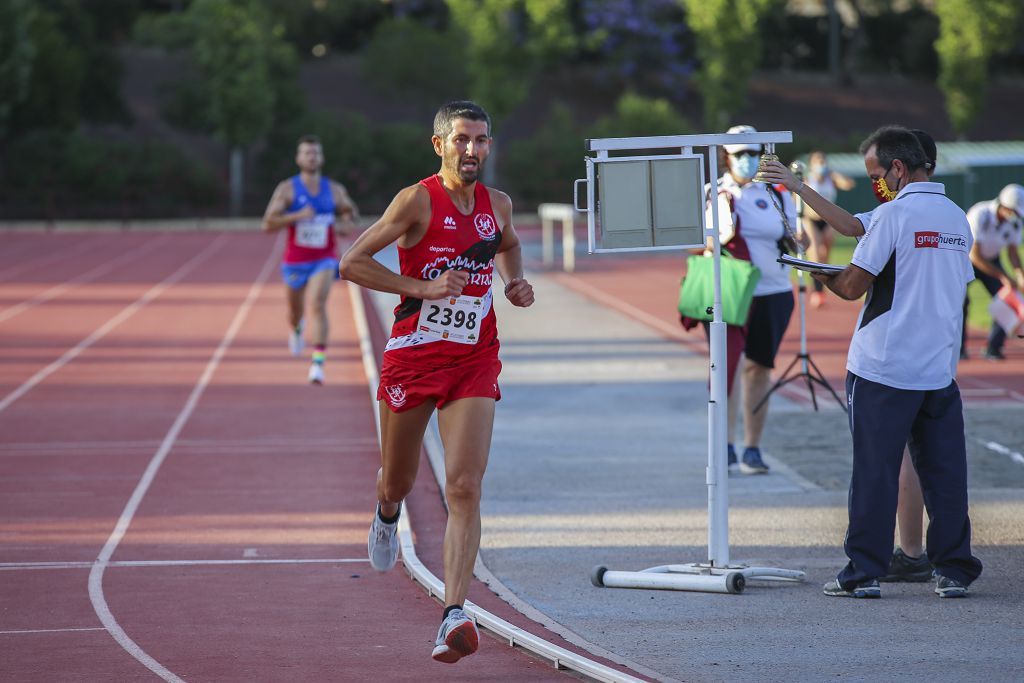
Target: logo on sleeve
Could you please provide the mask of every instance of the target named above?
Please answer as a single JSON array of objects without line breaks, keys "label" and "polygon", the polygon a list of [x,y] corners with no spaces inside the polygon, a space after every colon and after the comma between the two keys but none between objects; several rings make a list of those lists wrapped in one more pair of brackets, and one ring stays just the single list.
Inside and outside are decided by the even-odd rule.
[{"label": "logo on sleeve", "polygon": [[481,213],[474,216],[474,225],[480,237],[486,240],[493,240],[496,235],[496,227],[494,219],[490,214]]},{"label": "logo on sleeve", "polygon": [[966,239],[963,235],[952,233],[944,233],[932,231],[918,231],[914,233],[915,241],[915,248],[933,248],[954,250],[966,252],[968,248]]}]

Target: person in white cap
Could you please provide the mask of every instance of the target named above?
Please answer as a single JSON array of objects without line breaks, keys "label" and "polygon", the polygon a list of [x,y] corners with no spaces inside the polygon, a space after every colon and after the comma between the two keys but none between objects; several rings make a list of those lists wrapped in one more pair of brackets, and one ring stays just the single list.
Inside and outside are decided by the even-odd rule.
[{"label": "person in white cap", "polygon": [[[775,358],[795,306],[789,267],[778,264],[782,241],[787,240],[790,230],[799,230],[794,202],[789,192],[761,182],[751,182],[758,169],[762,149],[758,143],[724,144],[724,159],[720,159],[726,170],[716,183],[720,237],[723,250],[735,258],[752,262],[761,272],[745,326],[727,326],[727,382],[729,395],[728,426],[728,460],[730,472],[737,469],[746,474],[764,474],[770,468],[763,461],[759,445],[767,414],[767,402],[757,410],[753,410],[767,394]],[[733,442],[738,405],[732,396],[733,381],[741,361],[741,354],[747,359],[743,366],[744,451],[738,459]],[[742,125],[729,128],[728,133],[757,133],[753,126]],[[710,185],[705,189],[708,198],[707,219],[710,225],[712,192]],[[789,231],[776,206],[781,206],[790,227]],[[697,323],[685,318],[682,323],[688,329]]]},{"label": "person in white cap", "polygon": [[[1024,222],[1024,188],[1018,184],[1009,184],[1002,189],[996,199],[980,202],[971,207],[967,215],[975,241],[970,253],[975,276],[993,297],[1003,286],[1018,291],[1024,290],[1024,274],[1018,249],[1022,241],[1022,226]],[[1007,334],[1000,325],[993,321],[982,357],[991,360],[1004,360],[1003,348]],[[1000,257],[1004,249],[1015,274],[1012,278],[1002,267]],[[962,348],[966,351],[966,330],[969,301],[964,299],[964,322],[962,336]]]}]

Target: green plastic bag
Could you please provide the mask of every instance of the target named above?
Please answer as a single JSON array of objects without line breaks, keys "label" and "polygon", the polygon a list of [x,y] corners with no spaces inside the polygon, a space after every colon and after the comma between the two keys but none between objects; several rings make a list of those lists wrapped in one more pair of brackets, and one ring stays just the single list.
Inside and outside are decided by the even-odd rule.
[{"label": "green plastic bag", "polygon": [[[746,324],[754,290],[761,274],[758,268],[748,261],[736,259],[730,256],[723,250],[721,260],[722,320],[728,324],[742,326]],[[714,296],[714,269],[713,258],[701,255],[691,255],[687,261],[687,273],[681,284],[679,296],[678,309],[682,315],[700,321],[711,321]]]}]

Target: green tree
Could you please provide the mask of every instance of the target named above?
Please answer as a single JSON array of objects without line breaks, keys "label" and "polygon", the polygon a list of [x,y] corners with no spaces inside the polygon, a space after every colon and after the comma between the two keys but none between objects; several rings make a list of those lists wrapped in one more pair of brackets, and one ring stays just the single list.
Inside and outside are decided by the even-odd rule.
[{"label": "green tree", "polygon": [[561,56],[575,49],[577,39],[570,20],[568,0],[447,0],[452,23],[458,35],[466,40],[466,68],[469,78],[469,96],[483,105],[496,121],[501,121],[524,100],[540,67],[554,63]]},{"label": "green tree", "polygon": [[[441,102],[467,96],[461,91],[466,77],[464,50],[459,39],[449,31],[440,31],[405,17],[383,21],[362,54],[363,77],[374,89],[421,107],[432,115]],[[430,55],[430,59],[424,59],[424,55]]]},{"label": "green tree", "polygon": [[987,73],[989,60],[994,53],[1006,51],[1014,46],[1021,10],[1020,0],[936,0],[935,9],[940,21],[939,36],[935,43],[940,69],[938,83],[945,96],[948,115],[954,128],[959,135],[964,136],[983,106],[987,90]]},{"label": "green tree", "polygon": [[36,56],[36,48],[29,34],[36,17],[36,10],[30,0],[10,0],[10,2],[0,4],[0,139],[4,139],[8,122],[16,107],[24,103],[28,97],[32,74],[32,69]]},{"label": "green tree", "polygon": [[724,129],[745,101],[748,81],[760,62],[761,44],[758,28],[761,18],[775,0],[678,0],[686,7],[688,24],[695,34],[697,54],[700,65],[696,80],[703,98],[704,124],[715,129]]},{"label": "green tree", "polygon": [[177,122],[187,127],[212,130],[229,148],[229,188],[231,213],[236,216],[241,212],[244,194],[244,161],[247,148],[264,138],[274,125],[289,117],[295,118],[304,111],[304,99],[296,83],[297,58],[294,50],[284,39],[284,29],[258,0],[194,0],[184,13],[143,17],[136,27],[135,36],[139,42],[153,42],[172,49],[188,47],[199,78],[181,85],[176,106]]}]

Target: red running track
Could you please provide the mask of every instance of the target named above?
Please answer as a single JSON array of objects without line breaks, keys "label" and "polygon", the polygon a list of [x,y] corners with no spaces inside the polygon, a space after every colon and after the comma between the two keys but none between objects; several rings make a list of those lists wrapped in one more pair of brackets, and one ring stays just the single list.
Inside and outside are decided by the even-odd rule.
[{"label": "red running track", "polygon": [[[540,681],[566,678],[549,664],[485,636],[479,653],[452,667],[429,660],[441,608],[399,569],[380,575],[368,567],[365,542],[379,458],[370,401],[346,290],[337,286],[330,302],[333,326],[324,388],[305,384],[306,363],[286,354],[283,290],[276,270],[281,246],[264,235],[195,233],[6,234],[0,269],[0,680],[155,680],[153,671],[187,680],[457,680]],[[410,506],[422,560],[438,575],[444,514],[439,492],[425,464]],[[478,584],[471,591],[472,600],[522,627],[542,632]]]}]

